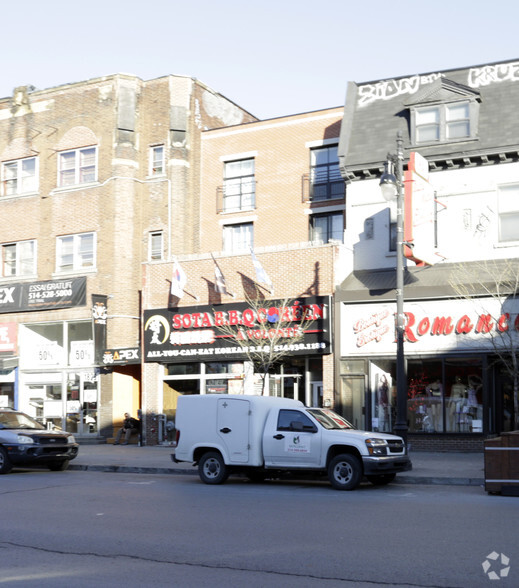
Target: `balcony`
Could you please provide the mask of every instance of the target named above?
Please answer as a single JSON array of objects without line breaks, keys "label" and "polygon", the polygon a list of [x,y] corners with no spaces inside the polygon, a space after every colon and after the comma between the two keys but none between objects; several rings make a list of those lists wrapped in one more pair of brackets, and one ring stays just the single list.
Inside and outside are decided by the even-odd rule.
[{"label": "balcony", "polygon": [[303,175],[303,202],[321,202],[333,200],[340,200],[344,199],[345,193],[345,185],[339,169],[335,167],[327,167],[315,169],[309,173]]}]

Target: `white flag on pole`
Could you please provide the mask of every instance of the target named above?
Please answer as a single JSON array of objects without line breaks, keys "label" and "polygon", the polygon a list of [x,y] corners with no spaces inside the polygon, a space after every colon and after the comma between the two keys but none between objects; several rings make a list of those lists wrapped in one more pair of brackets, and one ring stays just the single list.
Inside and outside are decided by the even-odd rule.
[{"label": "white flag on pole", "polygon": [[173,273],[171,283],[171,295],[182,298],[184,294],[184,288],[187,282],[187,277],[184,271],[181,267],[177,260],[173,265]]},{"label": "white flag on pole", "polygon": [[228,294],[226,286],[225,278],[214,257],[212,256],[214,264],[215,279],[215,283],[214,287],[215,291],[221,294]]},{"label": "white flag on pole", "polygon": [[273,284],[270,278],[255,255],[253,250],[251,246],[251,254],[254,267],[256,272],[257,280],[261,283],[266,284],[270,288],[272,295],[274,291]]}]

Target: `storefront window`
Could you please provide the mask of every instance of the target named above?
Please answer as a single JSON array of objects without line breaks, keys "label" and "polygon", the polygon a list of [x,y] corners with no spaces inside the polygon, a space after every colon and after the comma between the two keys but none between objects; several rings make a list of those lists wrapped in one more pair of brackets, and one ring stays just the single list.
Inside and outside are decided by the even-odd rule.
[{"label": "storefront window", "polygon": [[482,390],[483,386],[481,361],[468,359],[464,360],[446,361],[445,373],[446,393],[446,431],[451,432],[482,432],[483,406]]},{"label": "storefront window", "polygon": [[187,363],[185,364],[168,364],[166,367],[166,375],[194,375],[200,373],[200,363]]},{"label": "storefront window", "polygon": [[444,399],[442,379],[442,361],[408,361],[408,410],[409,432],[435,433],[443,431],[443,411]]},{"label": "storefront window", "polygon": [[[458,358],[441,360],[407,360],[407,420],[409,433],[481,433],[483,429],[483,396],[482,363],[480,358]],[[397,407],[396,388],[396,366],[394,361],[386,360],[373,360],[370,367],[371,426],[372,430],[391,432],[395,424]]]},{"label": "storefront window", "polygon": [[243,373],[244,368],[243,366],[243,362],[212,362],[206,364],[206,374],[217,374],[224,373],[231,374],[229,373],[238,374]]}]

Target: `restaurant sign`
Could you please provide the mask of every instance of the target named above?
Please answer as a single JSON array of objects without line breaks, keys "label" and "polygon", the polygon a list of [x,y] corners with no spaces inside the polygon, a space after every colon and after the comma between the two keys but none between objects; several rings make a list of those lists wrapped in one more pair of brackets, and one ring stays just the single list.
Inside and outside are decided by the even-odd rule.
[{"label": "restaurant sign", "polygon": [[331,354],[330,323],[330,297],[309,297],[296,299],[285,305],[279,300],[269,300],[254,308],[245,302],[225,305],[187,307],[176,309],[149,310],[144,312],[144,357],[146,362],[215,361],[247,358],[247,352],[267,352],[274,346],[275,352],[284,351],[293,355]]}]

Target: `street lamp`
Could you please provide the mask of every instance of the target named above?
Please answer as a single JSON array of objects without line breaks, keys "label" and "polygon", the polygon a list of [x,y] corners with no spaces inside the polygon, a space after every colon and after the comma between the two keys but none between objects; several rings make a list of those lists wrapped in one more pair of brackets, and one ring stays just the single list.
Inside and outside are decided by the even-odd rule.
[{"label": "street lamp", "polygon": [[385,170],[380,179],[380,185],[382,194],[387,201],[391,203],[396,200],[397,223],[396,238],[397,261],[396,266],[396,303],[397,307],[396,326],[397,346],[396,369],[397,391],[397,410],[396,421],[394,425],[394,433],[402,437],[407,445],[407,434],[408,430],[407,419],[407,377],[404,350],[404,341],[405,319],[403,306],[404,298],[403,294],[404,284],[404,256],[403,252],[404,242],[403,182],[403,143],[402,134],[399,130],[397,137],[397,150],[396,155],[388,155],[388,159],[385,165]]}]

